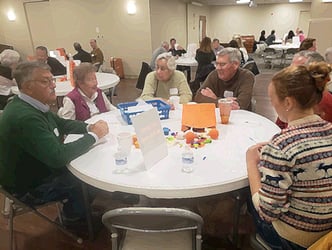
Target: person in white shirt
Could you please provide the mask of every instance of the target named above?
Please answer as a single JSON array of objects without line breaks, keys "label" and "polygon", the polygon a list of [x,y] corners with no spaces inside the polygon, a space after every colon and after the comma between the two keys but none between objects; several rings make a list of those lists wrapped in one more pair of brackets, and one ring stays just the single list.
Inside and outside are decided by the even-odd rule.
[{"label": "person in white shirt", "polygon": [[6,105],[8,100],[11,96],[11,87],[15,85],[16,85],[15,81],[12,76],[12,72],[16,67],[16,66],[20,59],[20,57],[19,53],[13,50],[9,49],[4,49],[0,54],[0,110],[4,109]]},{"label": "person in white shirt", "polygon": [[92,116],[96,114],[114,110],[117,108],[112,105],[104,93],[97,86],[97,80],[95,71],[95,67],[90,63],[81,63],[80,65],[74,68],[73,74],[75,85],[76,87],[69,93],[64,98],[63,103],[63,107],[59,109],[58,114],[62,118],[75,120],[80,120],[84,121],[88,119]]}]

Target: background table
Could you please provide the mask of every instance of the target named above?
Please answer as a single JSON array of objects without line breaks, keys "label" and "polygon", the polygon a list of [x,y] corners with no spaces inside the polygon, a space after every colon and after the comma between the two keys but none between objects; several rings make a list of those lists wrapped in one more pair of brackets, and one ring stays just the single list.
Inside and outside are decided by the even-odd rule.
[{"label": "background table", "polygon": [[198,66],[198,62],[194,59],[196,58],[190,57],[183,57],[183,56],[176,59],[176,65],[185,66],[189,66],[191,67]]},{"label": "background table", "polygon": [[[112,97],[114,93],[114,87],[120,82],[120,78],[117,75],[108,73],[102,73],[96,72],[97,81],[98,83],[98,87],[103,90],[111,89],[112,87]],[[70,83],[70,81],[57,81],[56,83],[56,87],[55,92],[57,97],[61,97],[64,96],[70,92],[73,88]],[[18,94],[19,92],[18,87],[14,85],[11,89],[14,94]]]},{"label": "background table", "polygon": [[[117,148],[116,134],[122,131],[134,132],[133,126],[124,125],[118,110],[92,117],[89,122],[94,122],[100,119],[107,121],[109,125],[110,133],[106,138],[106,142],[96,146],[85,154],[72,161],[68,166],[69,170],[76,176],[88,184],[109,191],[119,191],[144,195],[151,198],[186,198],[199,197],[222,193],[242,188],[248,185],[245,157],[247,148],[257,142],[267,141],[280,130],[276,125],[269,120],[257,114],[242,110],[232,111],[229,125],[221,125],[219,115],[216,113],[218,122],[217,128],[220,133],[219,139],[194,151],[195,161],[195,170],[190,174],[181,172],[181,153],[183,149],[178,145],[169,146],[169,155],[147,171],[143,166],[143,158],[139,149],[133,149],[128,159],[130,172],[126,174],[113,174],[115,167],[113,155]],[[181,125],[181,110],[171,111],[170,119],[162,121],[162,126],[167,127],[174,131],[180,131]],[[68,136],[67,141],[74,140],[73,136]]]}]

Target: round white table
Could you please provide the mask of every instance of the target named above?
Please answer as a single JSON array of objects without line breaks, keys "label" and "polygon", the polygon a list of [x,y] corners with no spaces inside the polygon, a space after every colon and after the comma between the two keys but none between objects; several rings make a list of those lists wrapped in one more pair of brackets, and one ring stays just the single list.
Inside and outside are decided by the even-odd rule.
[{"label": "round white table", "polygon": [[300,44],[273,44],[268,46],[269,48],[273,48],[277,50],[286,50],[290,48],[299,48]]},{"label": "round white table", "polygon": [[[113,91],[115,86],[120,82],[120,78],[117,75],[108,73],[104,73],[96,72],[97,81],[98,83],[98,87],[103,90],[107,90],[108,89],[113,88],[112,92],[112,96],[114,94]],[[64,96],[70,92],[73,88],[70,83],[70,81],[57,81],[56,83],[56,87],[55,92],[57,97],[59,97]],[[17,86],[13,86],[11,89],[13,94],[19,94],[19,91]]]},{"label": "round white table", "polygon": [[[117,174],[113,172],[116,168],[113,155],[117,148],[116,136],[118,132],[128,131],[134,134],[134,128],[125,124],[117,110],[92,117],[89,122],[93,122],[102,119],[108,122],[110,134],[106,136],[106,142],[95,146],[90,151],[74,160],[68,166],[69,170],[81,180],[91,185],[107,191],[119,191],[143,195],[152,198],[186,198],[199,197],[218,194],[242,188],[248,185],[245,156],[247,148],[257,142],[267,141],[280,130],[274,123],[262,116],[244,110],[232,111],[229,125],[221,125],[218,111],[216,108],[217,122],[217,128],[220,134],[219,139],[198,149],[194,150],[195,164],[193,173],[185,173],[181,171],[181,154],[185,141],[180,141],[180,144],[169,145],[167,157],[161,160],[149,170],[145,170],[141,150],[133,148],[128,160],[129,173]],[[180,131],[181,125],[181,109],[170,112],[170,119],[161,121],[163,127],[168,127],[174,132]],[[77,135],[68,135],[66,142],[77,139]]]}]

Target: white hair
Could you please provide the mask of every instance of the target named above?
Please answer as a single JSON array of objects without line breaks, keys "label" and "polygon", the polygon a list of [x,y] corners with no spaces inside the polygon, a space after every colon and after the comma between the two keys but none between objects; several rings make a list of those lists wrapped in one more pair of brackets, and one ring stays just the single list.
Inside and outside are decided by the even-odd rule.
[{"label": "white hair", "polygon": [[330,47],[326,49],[325,54],[325,58],[326,62],[331,64],[332,62],[332,47]]},{"label": "white hair", "polygon": [[0,63],[5,66],[9,67],[13,65],[14,64],[18,63],[20,59],[20,57],[19,53],[14,50],[8,49],[4,49],[0,54]]},{"label": "white hair", "polygon": [[161,54],[157,57],[156,62],[159,60],[164,59],[167,61],[167,66],[169,70],[174,71],[176,68],[175,57],[173,57],[170,53],[166,52]]}]

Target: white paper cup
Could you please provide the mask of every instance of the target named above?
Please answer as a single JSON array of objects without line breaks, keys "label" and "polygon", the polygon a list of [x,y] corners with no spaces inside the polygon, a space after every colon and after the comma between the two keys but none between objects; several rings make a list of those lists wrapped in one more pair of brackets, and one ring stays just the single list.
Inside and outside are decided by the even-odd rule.
[{"label": "white paper cup", "polygon": [[174,109],[179,109],[180,99],[180,97],[178,96],[170,96],[169,100],[170,104],[174,106]]}]

